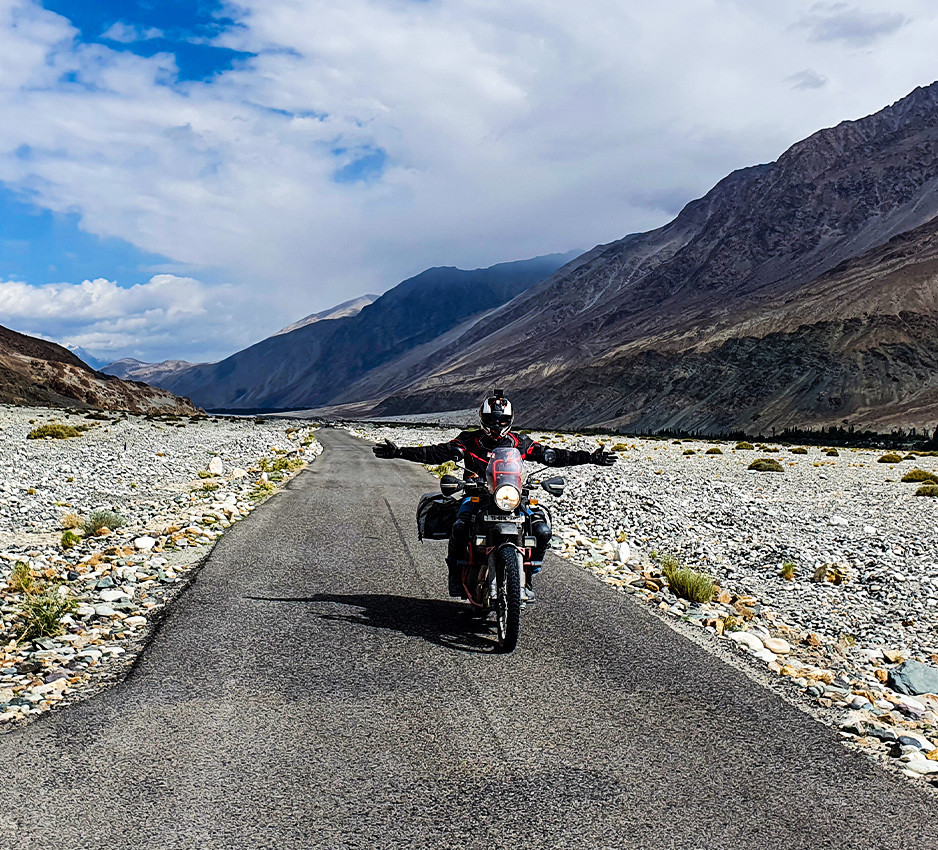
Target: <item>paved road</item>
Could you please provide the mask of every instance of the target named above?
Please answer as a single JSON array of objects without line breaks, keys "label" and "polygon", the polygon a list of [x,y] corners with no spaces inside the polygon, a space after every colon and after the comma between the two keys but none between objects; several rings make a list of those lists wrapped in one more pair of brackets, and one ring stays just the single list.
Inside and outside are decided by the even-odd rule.
[{"label": "paved road", "polygon": [[304,474],[224,537],[190,589],[177,603],[129,678],[93,700],[48,716],[23,730],[0,738],[0,847],[33,848],[468,848],[840,848],[938,848],[938,815],[933,799],[841,747],[834,734],[680,636],[582,571],[553,558],[539,588],[539,603],[526,614],[521,646],[511,657],[492,654],[492,635],[476,633],[459,604],[443,598],[442,544],[417,542],[412,521],[415,498],[433,482],[418,465],[375,460],[363,444],[338,431],[322,433],[326,453]]}]

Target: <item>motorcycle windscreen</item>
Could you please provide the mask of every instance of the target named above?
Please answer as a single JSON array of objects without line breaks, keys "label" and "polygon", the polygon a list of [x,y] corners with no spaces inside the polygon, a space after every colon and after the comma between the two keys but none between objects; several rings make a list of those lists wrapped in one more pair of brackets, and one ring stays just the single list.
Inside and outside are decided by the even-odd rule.
[{"label": "motorcycle windscreen", "polygon": [[507,484],[514,486],[520,494],[522,487],[523,462],[521,452],[516,448],[496,448],[491,452],[486,472],[486,479],[489,491],[493,493],[500,487]]}]

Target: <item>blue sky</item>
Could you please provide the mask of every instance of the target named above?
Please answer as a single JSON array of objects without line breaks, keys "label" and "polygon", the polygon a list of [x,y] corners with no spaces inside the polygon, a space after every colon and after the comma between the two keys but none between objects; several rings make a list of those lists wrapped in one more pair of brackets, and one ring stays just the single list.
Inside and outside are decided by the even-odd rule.
[{"label": "blue sky", "polygon": [[220,2],[77,0],[0,0],[0,324],[84,347],[99,357],[218,359],[305,315],[367,292],[379,292],[431,265],[474,267],[605,242],[662,224],[733,169],[775,159],[789,145],[822,127],[871,113],[938,77],[938,11],[931,0],[824,2],[813,0],[672,0],[665,4],[624,4],[617,0],[521,0],[501,5],[482,0],[244,0]]}]

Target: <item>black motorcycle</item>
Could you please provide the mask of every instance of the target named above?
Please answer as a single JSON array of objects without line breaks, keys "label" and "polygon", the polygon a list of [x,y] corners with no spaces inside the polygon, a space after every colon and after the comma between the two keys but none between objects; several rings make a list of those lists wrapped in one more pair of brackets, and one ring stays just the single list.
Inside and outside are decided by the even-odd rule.
[{"label": "black motorcycle", "polygon": [[520,635],[521,613],[524,605],[522,588],[540,563],[532,558],[538,542],[531,529],[532,520],[549,514],[530,493],[539,487],[554,496],[561,496],[566,482],[560,476],[539,480],[540,469],[523,480],[523,460],[518,448],[496,448],[490,454],[484,480],[474,476],[463,481],[451,475],[444,475],[440,483],[441,494],[430,493],[421,497],[417,512],[419,539],[446,539],[463,499],[469,499],[472,505],[471,526],[466,561],[462,562],[462,581],[467,601],[479,615],[487,618],[494,613],[499,649],[504,652],[514,651]]}]

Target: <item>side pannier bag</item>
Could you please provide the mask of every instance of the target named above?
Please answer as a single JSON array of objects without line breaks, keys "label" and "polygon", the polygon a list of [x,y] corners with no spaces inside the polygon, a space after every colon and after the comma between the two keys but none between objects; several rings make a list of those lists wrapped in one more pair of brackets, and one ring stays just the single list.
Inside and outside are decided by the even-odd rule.
[{"label": "side pannier bag", "polygon": [[449,538],[451,528],[456,518],[461,500],[449,498],[439,493],[427,493],[422,496],[419,501],[416,514],[418,534],[419,539],[442,540]]}]

